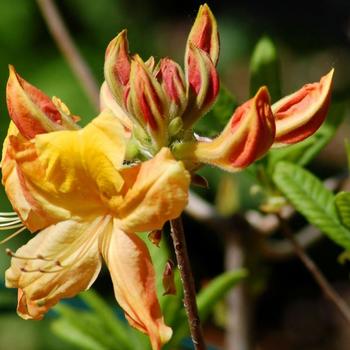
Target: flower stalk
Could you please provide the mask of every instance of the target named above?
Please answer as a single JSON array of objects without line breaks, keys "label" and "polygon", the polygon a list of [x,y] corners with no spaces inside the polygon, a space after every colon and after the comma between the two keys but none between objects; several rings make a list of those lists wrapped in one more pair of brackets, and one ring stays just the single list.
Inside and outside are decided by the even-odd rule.
[{"label": "flower stalk", "polygon": [[170,221],[171,229],[171,235],[177,260],[177,261],[184,292],[184,305],[188,320],[192,341],[196,350],[207,350],[201,325],[196,302],[196,296],[195,287],[188,255],[186,241],[181,217],[179,217]]}]

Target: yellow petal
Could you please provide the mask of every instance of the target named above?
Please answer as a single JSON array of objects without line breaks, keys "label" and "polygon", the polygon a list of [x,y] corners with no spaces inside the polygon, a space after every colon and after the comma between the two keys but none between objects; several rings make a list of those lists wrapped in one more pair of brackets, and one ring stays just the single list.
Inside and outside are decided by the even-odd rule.
[{"label": "yellow petal", "polygon": [[[117,195],[123,185],[123,180],[117,170],[122,164],[125,152],[124,130],[118,120],[109,112],[105,111],[85,128],[78,131],[62,131],[45,134],[37,135],[32,142],[25,142],[13,136],[11,140],[12,152],[26,182],[28,190],[34,198],[48,214],[62,220],[77,216],[82,217],[101,214],[108,209],[107,205],[110,198]],[[14,185],[8,192],[15,191]],[[12,202],[16,210],[17,203]]]},{"label": "yellow petal", "polygon": [[110,217],[99,217],[86,222],[66,221],[51,226],[40,232],[25,245],[18,249],[11,261],[11,266],[6,272],[6,286],[19,289],[18,312],[24,319],[41,319],[47,311],[61,299],[72,297],[81,291],[87,289],[94,281],[101,268],[101,264],[98,249],[98,238],[103,232],[110,221]]},{"label": "yellow petal", "polygon": [[113,229],[108,234],[103,236],[101,243],[101,251],[110,271],[113,283],[115,295],[118,302],[123,309],[130,324],[139,330],[149,335],[153,350],[160,350],[162,345],[170,339],[172,332],[164,323],[156,293],[155,282],[155,273],[152,264],[150,255],[144,242],[135,234],[131,233],[127,233],[118,228],[118,221],[114,220]]},{"label": "yellow petal", "polygon": [[125,184],[128,189],[122,204],[118,209],[118,215],[121,220],[121,224],[124,230],[136,232],[145,231],[150,231],[162,228],[165,222],[180,215],[187,203],[188,197],[188,190],[190,182],[190,176],[184,167],[183,163],[175,160],[168,148],[163,148],[154,158],[139,165],[121,172],[126,182]]}]

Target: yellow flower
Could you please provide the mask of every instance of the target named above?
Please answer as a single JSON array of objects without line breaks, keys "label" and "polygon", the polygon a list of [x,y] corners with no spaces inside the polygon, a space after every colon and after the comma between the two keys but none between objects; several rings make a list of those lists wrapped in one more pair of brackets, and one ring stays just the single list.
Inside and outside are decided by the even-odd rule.
[{"label": "yellow flower", "polygon": [[26,227],[33,231],[41,230],[31,240],[11,255],[11,266],[6,272],[6,287],[18,288],[18,312],[24,319],[41,319],[48,310],[62,298],[71,297],[91,286],[100,271],[102,256],[111,274],[117,301],[124,310],[130,324],[149,335],[153,349],[158,349],[170,338],[172,331],[165,325],[157,298],[155,287],[155,276],[149,252],[137,232],[161,229],[166,221],[179,217],[187,202],[190,177],[181,162],[175,160],[168,149],[163,147],[153,159],[127,167],[123,164],[126,147],[124,128],[118,119],[107,109],[85,127],[78,130],[67,130],[62,120],[63,114],[72,121],[69,112],[61,102],[54,104],[41,92],[23,80],[11,69],[7,98],[12,121],[4,146],[2,164],[5,190],[15,210]]}]

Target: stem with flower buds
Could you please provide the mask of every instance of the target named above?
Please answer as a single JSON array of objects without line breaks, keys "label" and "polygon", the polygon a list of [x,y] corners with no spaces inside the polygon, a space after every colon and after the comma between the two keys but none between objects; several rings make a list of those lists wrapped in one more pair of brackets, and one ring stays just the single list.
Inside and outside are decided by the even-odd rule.
[{"label": "stem with flower buds", "polygon": [[197,309],[195,287],[190,264],[187,249],[183,226],[181,217],[170,221],[171,229],[171,235],[173,242],[179,270],[184,292],[184,305],[188,320],[192,340],[196,350],[205,350],[206,347],[198,313],[198,307]]}]

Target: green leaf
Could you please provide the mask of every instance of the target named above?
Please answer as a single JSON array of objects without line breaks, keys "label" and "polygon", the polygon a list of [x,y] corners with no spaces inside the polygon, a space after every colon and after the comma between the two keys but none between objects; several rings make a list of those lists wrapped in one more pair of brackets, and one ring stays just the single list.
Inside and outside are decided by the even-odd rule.
[{"label": "green leaf", "polygon": [[274,44],[271,39],[267,37],[262,37],[259,41],[255,47],[251,60],[250,65],[251,76],[250,81],[250,95],[254,96],[261,86],[266,85],[268,88],[271,95],[273,101],[279,100],[281,96],[280,77],[280,72],[279,61],[276,48]]},{"label": "green leaf", "polygon": [[335,197],[335,202],[338,214],[342,223],[349,229],[350,229],[350,193],[348,192],[339,192]]},{"label": "green leaf", "polygon": [[350,249],[350,231],[339,222],[334,202],[334,195],[329,190],[325,188],[321,181],[311,173],[297,165],[286,162],[279,162],[275,168],[273,179],[279,189],[289,200],[300,213],[305,216],[308,221],[322,231],[332,240],[346,249]]},{"label": "green leaf", "polygon": [[97,293],[90,289],[90,290],[80,294],[80,298],[89,306],[90,306],[99,320],[105,327],[113,336],[123,349],[128,349],[132,350],[133,348],[128,335],[129,328],[126,323],[119,319],[115,313],[112,310],[111,306],[106,303]]},{"label": "green leaf", "polygon": [[212,109],[203,117],[195,124],[194,130],[201,135],[211,137],[218,135],[225,127],[237,106],[237,103],[235,99],[227,89],[223,86],[221,86],[217,100]]},{"label": "green leaf", "polygon": [[100,321],[93,313],[84,311],[77,310],[72,307],[65,305],[61,303],[56,306],[55,309],[61,316],[61,320],[63,320],[69,324],[70,328],[73,332],[85,334],[87,338],[99,345],[101,349],[116,349],[116,341],[112,333],[106,331]]},{"label": "green leaf", "polygon": [[237,284],[243,279],[247,277],[248,273],[246,269],[238,269],[240,270],[231,271],[223,273],[211,281],[206,287],[201,290],[197,296],[197,302],[200,319],[203,321],[206,320],[216,303],[220,300]]},{"label": "green leaf", "polygon": [[74,345],[78,347],[76,348],[87,350],[110,350],[98,342],[92,337],[80,329],[74,327],[68,322],[64,319],[60,319],[52,322],[51,327],[52,331],[58,336],[69,343]]},{"label": "green leaf", "polygon": [[335,134],[339,126],[344,119],[345,115],[346,107],[345,103],[333,103],[329,111],[325,122],[319,130],[315,134],[303,141],[297,144],[278,149],[272,150],[267,154],[268,169],[268,173],[272,175],[275,166],[278,162],[283,160],[295,163],[301,166],[305,166],[329,143]]}]

